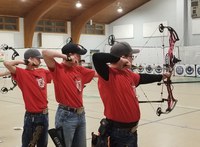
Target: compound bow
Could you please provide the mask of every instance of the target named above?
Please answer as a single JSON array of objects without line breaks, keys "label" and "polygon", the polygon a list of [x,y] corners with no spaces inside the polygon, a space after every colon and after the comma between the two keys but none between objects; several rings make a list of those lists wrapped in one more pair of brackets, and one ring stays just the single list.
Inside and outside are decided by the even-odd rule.
[{"label": "compound bow", "polygon": [[[19,54],[14,48],[7,46],[9,45],[4,44],[0,46],[2,47],[0,48],[4,51],[11,50],[13,51],[13,53],[11,57],[12,60],[15,60],[16,57],[20,55]],[[5,94],[6,93],[9,91],[13,90],[17,85],[16,81],[12,79],[14,78],[11,77],[11,81],[13,85],[14,86],[8,87],[10,88],[5,87],[5,86],[1,88],[1,93]],[[6,77],[8,76],[4,77],[5,78],[10,78],[10,76]]]},{"label": "compound bow", "polygon": [[[165,56],[165,62],[164,66],[165,72],[169,72],[172,76],[172,73],[174,69],[175,64],[181,61],[182,60],[177,59],[173,53],[174,49],[174,44],[175,46],[176,41],[179,41],[179,38],[176,32],[172,27],[168,26],[163,26],[163,24],[161,24],[160,23],[159,28],[160,33],[163,33],[164,29],[166,29],[168,30],[170,35],[169,36],[169,48],[167,53]],[[163,111],[161,107],[158,107],[156,111],[156,113],[159,117],[162,114],[167,114],[169,113],[173,110],[176,105],[177,101],[177,99],[175,99],[172,92],[173,90],[173,88],[171,80],[171,76],[164,80],[163,79],[163,83],[158,83],[158,85],[163,84],[167,87],[168,97],[166,98],[162,98],[161,100],[151,101],[139,101],[139,103],[162,103],[166,101],[167,103],[167,107],[165,111]],[[108,43],[110,46],[114,45],[115,42],[118,42],[115,39],[114,35],[110,35],[108,38]]]},{"label": "compound bow", "polygon": [[[170,35],[169,36],[169,47],[168,52],[165,57],[165,64],[164,64],[166,72],[169,72],[172,76],[172,73],[174,69],[175,64],[181,61],[182,60],[177,59],[173,53],[175,43],[177,42],[175,41],[179,41],[179,38],[176,32],[172,27],[168,26],[163,26],[163,24],[160,24],[159,26],[159,30],[161,33],[163,32],[165,28],[169,31]],[[174,108],[177,102],[177,99],[174,98],[172,91],[173,89],[171,80],[171,76],[164,80],[163,81],[163,85],[164,83],[167,88],[168,95],[167,99],[163,98],[162,101],[167,101],[167,106],[168,106],[166,110],[164,111],[163,112],[161,107],[158,107],[157,112],[156,112],[159,117],[162,114],[167,114],[171,112]],[[159,84],[161,84],[160,82]]]}]

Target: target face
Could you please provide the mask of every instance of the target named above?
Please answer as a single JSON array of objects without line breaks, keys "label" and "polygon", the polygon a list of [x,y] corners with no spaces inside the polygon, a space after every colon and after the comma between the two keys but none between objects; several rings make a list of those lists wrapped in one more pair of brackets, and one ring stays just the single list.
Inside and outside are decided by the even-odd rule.
[{"label": "target face", "polygon": [[146,72],[149,73],[151,73],[153,71],[153,67],[152,69],[151,65],[148,65],[146,68]]},{"label": "target face", "polygon": [[181,66],[177,66],[176,68],[176,72],[178,75],[182,75],[184,72],[184,68]]},{"label": "target face", "polygon": [[162,67],[159,65],[155,67],[156,74],[157,73],[162,73]]},{"label": "target face", "polygon": [[143,72],[144,71],[144,67],[141,65],[139,65],[138,70],[138,72]]},{"label": "target face", "polygon": [[194,68],[191,66],[187,66],[186,68],[186,72],[188,75],[192,75],[194,72]]},{"label": "target face", "polygon": [[196,71],[199,76],[200,74],[200,67],[198,67]]}]

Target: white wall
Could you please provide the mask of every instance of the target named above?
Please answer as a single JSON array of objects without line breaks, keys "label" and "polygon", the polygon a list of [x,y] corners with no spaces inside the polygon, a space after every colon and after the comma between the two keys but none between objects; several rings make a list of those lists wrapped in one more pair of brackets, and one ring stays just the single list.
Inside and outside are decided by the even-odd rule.
[{"label": "white wall", "polygon": [[19,21],[20,26],[19,27],[19,31],[0,31],[0,45],[2,44],[6,44],[13,47],[18,48],[24,47],[24,33],[23,29],[24,31],[23,22],[23,18],[20,18]]},{"label": "white wall", "polygon": [[82,34],[80,37],[79,44],[83,45],[88,51],[87,51],[86,55],[83,55],[82,58],[83,59],[88,63],[92,62],[90,52],[90,50],[100,50],[98,51],[103,52],[105,51],[108,46],[109,48],[108,41],[108,25],[106,25],[105,28],[105,35],[90,35]]},{"label": "white wall", "polygon": [[[143,37],[143,28],[144,24],[160,22],[167,22],[168,25],[173,27],[175,30],[177,29],[176,24],[176,0],[151,0],[142,6],[131,12],[119,19],[115,21],[109,25],[109,33],[112,34],[113,27],[115,26],[127,24],[133,24],[134,28],[134,38],[125,39],[125,41],[129,42],[131,45],[136,46],[143,46],[147,43],[145,42],[148,41],[148,46],[158,46],[162,43],[160,37],[152,37],[151,39]],[[152,28],[151,32],[148,33],[153,34],[157,30],[154,28]],[[166,39],[165,43],[167,46],[168,42]],[[159,23],[158,23],[157,28],[158,30],[158,27]]]},{"label": "white wall", "polygon": [[[187,25],[185,29],[187,37],[187,39],[186,37],[188,43],[185,45],[191,46],[195,45],[194,46],[200,45],[200,32],[199,34],[200,27],[196,28],[197,27],[193,24],[196,23],[200,23],[200,19],[199,18],[193,19],[191,17],[191,0],[188,0],[188,16],[187,14],[188,18],[188,21],[184,23]],[[194,35],[194,30],[195,30],[199,33],[195,33]],[[197,29],[199,30],[196,30]]]},{"label": "white wall", "polygon": [[[157,50],[162,50],[163,46],[168,47],[168,37],[165,33],[163,40],[159,35],[155,35],[159,31],[155,29],[160,22],[164,22],[168,25],[174,28],[178,34],[180,39],[176,44],[176,46],[180,46],[179,48],[179,55],[182,59],[182,63],[189,62],[193,62],[183,58],[187,58],[180,53],[186,53],[188,49],[194,52],[198,52],[198,47],[194,50],[190,49],[194,46],[200,46],[200,34],[195,34],[191,32],[194,30],[194,21],[191,17],[190,11],[191,11],[190,7],[191,0],[186,1],[186,0],[152,0],[147,3],[115,21],[108,25],[106,25],[106,35],[86,35],[82,34],[80,38],[80,44],[84,46],[88,50],[87,54],[83,57],[87,62],[91,62],[90,50],[99,50],[102,52],[109,52],[110,48],[108,44],[108,36],[115,33],[119,27],[122,35],[125,28],[124,32],[131,31],[126,29],[126,27],[122,27],[127,25],[131,26],[132,33],[128,34],[124,34],[121,38],[118,33],[117,41],[126,41],[135,48],[138,48],[142,50],[139,56],[143,57],[148,60],[147,54],[143,51],[150,52],[154,48],[156,49],[150,53],[154,54],[151,61],[151,62],[155,62],[162,61],[162,57],[157,55]],[[70,30],[71,26],[71,22],[68,22],[68,34],[42,33],[42,48],[56,48],[60,50],[65,43],[66,45],[66,40],[71,34]],[[1,36],[0,44],[6,43],[10,46],[17,48],[24,48],[24,33],[23,18],[20,18],[20,32],[0,32],[0,38]],[[38,33],[35,33],[33,40],[33,47],[39,47],[38,38]],[[153,37],[146,37],[150,34],[154,34]],[[138,56],[138,62],[143,62],[141,57],[140,61]],[[191,59],[192,57],[188,56],[187,57]],[[199,29],[197,26],[195,29]],[[184,46],[190,46],[187,48]],[[113,28],[115,30],[113,33]]]},{"label": "white wall", "polygon": [[[175,54],[181,58],[182,60],[181,64],[189,64],[193,63],[196,64],[200,64],[200,62],[198,59],[199,56],[194,59],[194,54],[199,54],[200,38],[200,34],[192,34],[192,30],[196,32],[200,31],[200,27],[196,25],[195,29],[194,21],[198,21],[197,25],[200,21],[191,18],[191,11],[190,7],[191,0],[186,1],[186,0],[152,0],[147,3],[133,11],[113,22],[109,26],[109,35],[114,33],[113,29],[117,26],[122,26],[128,24],[132,24],[134,28],[133,31],[133,37],[127,38],[121,38],[117,41],[125,41],[130,43],[130,45],[141,50],[140,54],[138,55],[138,59],[135,60],[136,63],[146,63],[144,64],[152,63],[152,64],[156,63],[160,64],[163,63],[163,56],[161,53],[159,56],[160,49],[161,51],[163,47],[168,48],[169,44],[168,35],[162,38],[158,35],[157,37],[158,30],[156,30],[156,24],[160,24],[157,22],[166,22],[167,25],[172,27],[177,33],[179,37],[180,41],[177,41],[175,45],[179,48],[175,48]],[[121,30],[121,34],[123,34],[123,30]],[[149,35],[151,37],[146,37]],[[154,28],[152,24],[154,24]],[[128,30],[124,30],[125,32]],[[148,34],[147,36],[144,34]]]}]

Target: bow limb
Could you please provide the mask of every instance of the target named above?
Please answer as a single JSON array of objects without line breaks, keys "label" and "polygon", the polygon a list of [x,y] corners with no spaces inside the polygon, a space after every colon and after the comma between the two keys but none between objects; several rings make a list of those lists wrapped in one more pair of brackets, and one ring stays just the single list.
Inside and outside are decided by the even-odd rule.
[{"label": "bow limb", "polygon": [[[4,51],[11,50],[13,51],[13,53],[11,57],[12,60],[15,60],[16,57],[20,55],[19,54],[14,48],[10,47],[7,46],[9,45],[4,45],[6,44],[2,45],[1,47]],[[14,78],[11,77],[11,83],[12,81],[13,86],[9,87],[5,87],[5,86],[1,88],[1,93],[5,94],[6,93],[9,91],[14,89],[17,85],[16,81],[12,79]],[[5,78],[10,78],[10,77],[11,76],[7,77]]]},{"label": "bow limb", "polygon": [[172,90],[173,92],[173,86],[172,86],[170,78],[169,78],[165,81],[164,82],[164,83],[167,89],[168,95],[167,99],[163,99],[163,103],[165,101],[167,101],[167,107],[165,111],[164,110],[163,112],[161,107],[158,107],[156,114],[159,116],[162,114],[167,114],[171,112],[175,107],[178,100],[174,98],[173,94]]},{"label": "bow limb", "polygon": [[168,109],[167,107],[166,112],[171,112],[174,108],[177,102],[177,101],[174,97],[172,91],[172,87],[171,80],[165,84],[167,88],[168,96]]}]

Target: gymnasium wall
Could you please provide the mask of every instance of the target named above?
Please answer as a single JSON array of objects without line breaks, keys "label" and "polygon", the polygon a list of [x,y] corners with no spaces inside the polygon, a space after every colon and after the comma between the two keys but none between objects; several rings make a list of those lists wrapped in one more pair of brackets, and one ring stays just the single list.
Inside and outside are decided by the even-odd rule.
[{"label": "gymnasium wall", "polygon": [[[147,3],[115,21],[110,24],[106,25],[106,31],[105,35],[88,35],[82,34],[80,38],[80,44],[87,48],[88,50],[87,54],[81,57],[87,62],[91,62],[91,57],[90,50],[98,50],[102,52],[110,52],[110,47],[108,44],[108,36],[112,34],[116,36],[116,41],[125,41],[129,43],[134,48],[140,49],[141,51],[136,60],[135,58],[135,63],[145,63],[159,64],[163,63],[163,56],[162,52],[163,48],[168,48],[168,35],[167,31],[162,34],[158,31],[158,27],[160,23],[173,27],[176,31],[180,39],[175,45],[177,46],[175,49],[175,54],[180,57],[182,61],[181,64],[200,64],[199,56],[200,44],[199,39],[200,41],[199,27],[200,19],[192,19],[190,15],[190,4],[191,0],[186,1],[182,0],[152,0]],[[68,22],[68,34],[40,33],[35,32],[33,40],[33,47],[42,49],[46,48],[51,49],[60,50],[66,43],[67,38],[70,37],[71,32],[70,31],[70,22]],[[17,49],[21,49],[24,48],[24,40],[23,36],[24,32],[23,22],[23,18],[20,18],[20,32],[0,32],[0,45],[5,43]]]}]

